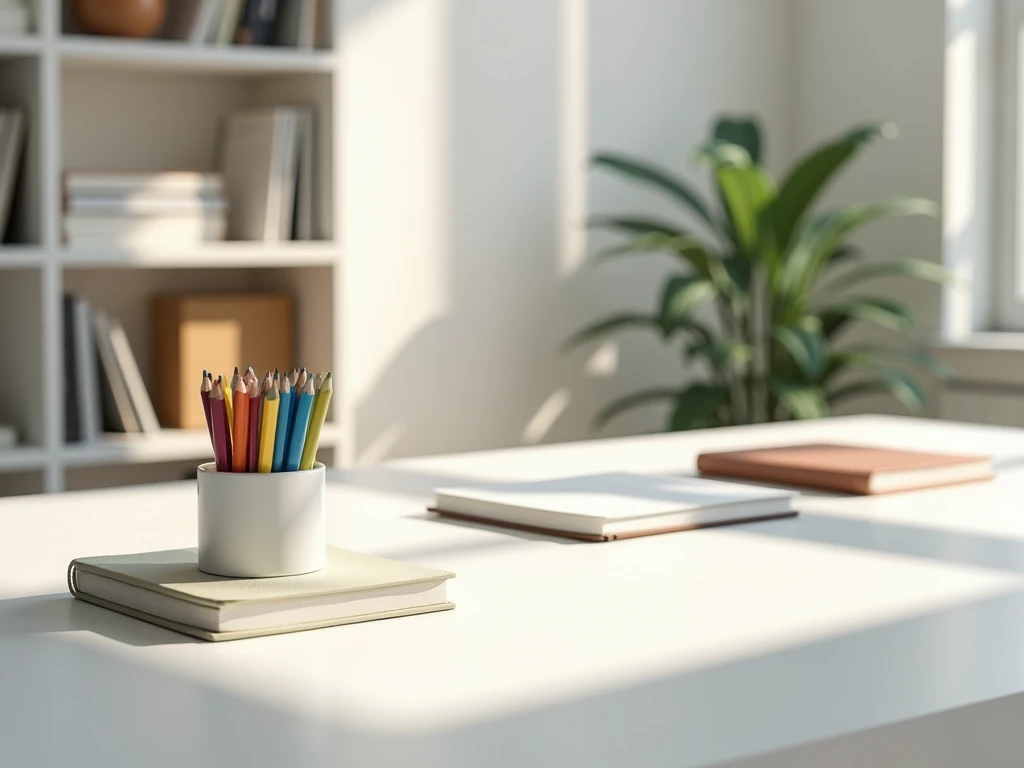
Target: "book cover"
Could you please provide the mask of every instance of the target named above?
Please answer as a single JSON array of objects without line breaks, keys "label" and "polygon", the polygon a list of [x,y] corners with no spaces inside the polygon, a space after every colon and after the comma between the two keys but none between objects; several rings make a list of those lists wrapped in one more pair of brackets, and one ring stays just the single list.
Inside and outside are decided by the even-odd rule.
[{"label": "book cover", "polygon": [[[211,641],[238,639],[452,609],[454,605],[444,596],[444,584],[454,573],[328,546],[326,565],[321,571],[295,576],[255,579],[237,579],[206,574],[198,570],[198,551],[194,548],[73,559],[68,568],[68,589],[74,597],[180,632]],[[224,624],[251,628],[220,630],[213,627]],[[115,602],[110,596],[121,597],[125,602]],[[193,623],[179,619],[193,617]]]},{"label": "book cover", "polygon": [[76,360],[77,352],[75,340],[74,297],[70,294],[63,294],[63,341],[64,383],[64,418],[65,424],[64,437],[66,442],[76,442],[81,439],[80,426],[78,391],[79,387],[77,379],[78,373],[78,366]]},{"label": "book cover", "polygon": [[100,366],[101,396],[104,429],[112,432],[137,433],[141,430],[129,397],[127,387],[118,365],[111,338],[111,327],[109,318],[103,310],[96,308],[93,313],[93,326]]},{"label": "book cover", "polygon": [[5,240],[21,162],[24,139],[24,117],[20,109],[5,109],[0,111],[0,240]]},{"label": "book cover", "polygon": [[769,447],[735,451],[703,453],[698,458],[697,468],[702,474],[858,494],[874,494],[930,487],[991,478],[991,462],[989,457],[945,454],[864,446],[820,443]]},{"label": "book cover", "polygon": [[589,541],[603,541],[794,516],[793,503],[798,494],[791,491],[760,488],[699,478],[646,475],[627,473],[605,473],[536,481],[484,483],[466,487],[436,489],[436,503],[430,510],[444,516]]},{"label": "book cover", "polygon": [[102,430],[101,402],[99,376],[96,357],[97,351],[93,333],[92,312],[88,301],[81,297],[73,297],[73,319],[75,380],[77,400],[78,432],[80,439],[87,442],[97,440]]},{"label": "book cover", "polygon": [[111,318],[109,322],[109,339],[139,427],[143,433],[159,432],[160,425],[142,375],[124,329],[119,320]]}]

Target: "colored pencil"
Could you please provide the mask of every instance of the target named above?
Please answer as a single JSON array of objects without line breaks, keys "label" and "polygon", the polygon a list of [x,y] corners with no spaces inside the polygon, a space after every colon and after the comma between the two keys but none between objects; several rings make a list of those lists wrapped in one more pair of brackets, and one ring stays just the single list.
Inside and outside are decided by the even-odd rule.
[{"label": "colored pencil", "polygon": [[294,399],[288,374],[284,374],[281,378],[275,442],[272,463],[272,472],[279,472],[283,470],[285,453],[287,448],[292,407]]},{"label": "colored pencil", "polygon": [[293,388],[298,394],[304,391],[306,382],[309,377],[306,368],[302,367],[300,369],[296,384]]},{"label": "colored pencil", "polygon": [[246,472],[256,472],[258,468],[258,457],[260,436],[262,395],[257,381],[253,378],[250,382],[248,388],[249,411],[248,415],[249,419],[246,466]]},{"label": "colored pencil", "polygon": [[275,441],[280,400],[277,382],[273,381],[263,398],[258,467],[258,472],[267,473],[271,472],[275,447]]},{"label": "colored pencil", "polygon": [[246,385],[247,388],[252,381],[256,380],[256,376],[251,365],[246,370],[243,375],[243,381]]},{"label": "colored pencil", "polygon": [[211,407],[211,420],[212,428],[211,432],[217,472],[230,472],[232,468],[232,462],[230,428],[228,424],[226,405],[222,383],[219,379],[211,391],[210,401]]},{"label": "colored pencil", "polygon": [[295,413],[294,421],[291,429],[285,462],[285,471],[298,471],[300,463],[310,419],[314,397],[313,384],[312,379],[307,379],[305,386],[297,396],[294,407]]},{"label": "colored pencil", "polygon": [[209,434],[212,442],[213,438],[213,430],[211,416],[210,394],[213,386],[212,375],[204,369],[200,392],[205,418],[207,425]]},{"label": "colored pencil", "polygon": [[290,385],[292,390],[295,391],[296,386],[299,374],[297,369],[293,368],[293,369],[289,375],[289,379]]},{"label": "colored pencil", "polygon": [[233,375],[230,380],[225,379],[223,382],[224,388],[225,399],[229,422],[229,427],[233,428],[233,395],[236,383],[240,378],[237,366],[235,366]]},{"label": "colored pencil", "polygon": [[233,407],[232,441],[233,450],[232,468],[234,472],[246,472],[248,433],[250,420],[249,415],[249,399],[247,391],[240,378],[236,374],[232,397]]},{"label": "colored pencil", "polygon": [[312,407],[312,411],[299,466],[300,471],[312,469],[316,458],[321,433],[325,420],[332,393],[332,380],[331,375],[329,371],[324,377],[320,386],[316,392]]}]

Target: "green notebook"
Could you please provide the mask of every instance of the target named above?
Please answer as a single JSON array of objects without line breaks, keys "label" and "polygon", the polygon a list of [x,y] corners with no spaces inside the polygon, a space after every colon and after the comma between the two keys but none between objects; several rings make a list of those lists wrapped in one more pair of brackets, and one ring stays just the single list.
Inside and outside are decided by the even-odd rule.
[{"label": "green notebook", "polygon": [[240,579],[210,575],[198,570],[196,548],[73,559],[68,570],[69,589],[74,597],[173,630],[209,641],[231,640],[453,609],[454,605],[446,600],[445,585],[453,573],[336,548],[329,546],[325,569],[314,573],[288,577]]}]

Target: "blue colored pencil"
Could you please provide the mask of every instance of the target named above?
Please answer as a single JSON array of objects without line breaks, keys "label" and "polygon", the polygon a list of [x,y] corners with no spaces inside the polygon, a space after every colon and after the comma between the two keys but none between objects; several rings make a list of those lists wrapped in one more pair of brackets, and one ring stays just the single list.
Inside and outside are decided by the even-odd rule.
[{"label": "blue colored pencil", "polygon": [[290,435],[291,414],[294,397],[288,376],[286,374],[280,381],[279,406],[276,431],[276,437],[272,461],[272,472],[278,472],[282,471]]},{"label": "blue colored pencil", "polygon": [[308,377],[304,387],[298,394],[293,406],[295,411],[294,422],[289,437],[285,461],[284,471],[298,471],[311,415],[314,398],[314,387],[312,377]]}]

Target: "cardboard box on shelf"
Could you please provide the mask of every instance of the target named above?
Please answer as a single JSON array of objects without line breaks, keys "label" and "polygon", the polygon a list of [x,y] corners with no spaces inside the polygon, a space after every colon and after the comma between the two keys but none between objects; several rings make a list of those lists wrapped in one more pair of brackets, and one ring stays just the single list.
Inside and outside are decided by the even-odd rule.
[{"label": "cardboard box on shelf", "polygon": [[294,365],[294,305],[291,295],[276,293],[205,293],[159,296],[152,300],[152,324],[155,355],[154,371],[156,407],[162,426],[190,429],[206,429],[205,418],[199,393],[202,369],[209,369],[216,378],[219,373],[230,379],[234,366],[251,366],[261,377],[266,369]]}]

